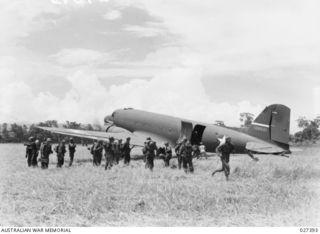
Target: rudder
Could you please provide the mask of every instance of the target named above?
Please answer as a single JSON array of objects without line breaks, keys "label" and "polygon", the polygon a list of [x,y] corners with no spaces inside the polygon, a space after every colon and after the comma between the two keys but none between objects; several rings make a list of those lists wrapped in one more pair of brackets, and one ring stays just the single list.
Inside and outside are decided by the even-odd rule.
[{"label": "rudder", "polygon": [[286,149],[290,149],[288,144],[289,140],[290,122],[290,109],[286,106],[279,104],[274,104],[265,108],[260,114],[254,121],[250,127],[248,131],[249,135],[251,135],[260,139],[268,141],[272,141],[276,143]]}]

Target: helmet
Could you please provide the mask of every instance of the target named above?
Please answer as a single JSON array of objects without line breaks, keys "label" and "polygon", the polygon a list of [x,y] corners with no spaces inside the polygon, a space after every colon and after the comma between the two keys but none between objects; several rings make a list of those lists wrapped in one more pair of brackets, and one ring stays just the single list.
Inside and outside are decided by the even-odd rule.
[{"label": "helmet", "polygon": [[127,137],[126,140],[131,140],[131,138],[129,137]]},{"label": "helmet", "polygon": [[27,139],[30,141],[34,141],[34,137],[32,136],[31,136]]},{"label": "helmet", "polygon": [[151,141],[151,137],[149,137],[145,140]]},{"label": "helmet", "polygon": [[51,138],[47,138],[46,141],[47,142],[51,142]]}]

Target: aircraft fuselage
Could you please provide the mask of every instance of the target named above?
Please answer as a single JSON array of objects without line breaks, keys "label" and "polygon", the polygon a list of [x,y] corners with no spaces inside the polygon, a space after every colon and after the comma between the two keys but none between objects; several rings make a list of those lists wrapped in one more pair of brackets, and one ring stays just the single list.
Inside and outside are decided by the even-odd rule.
[{"label": "aircraft fuselage", "polygon": [[138,132],[146,135],[150,134],[151,139],[153,135],[159,136],[167,141],[174,146],[179,138],[184,136],[191,140],[191,144],[199,144],[201,141],[205,145],[208,152],[215,152],[216,147],[221,143],[218,139],[220,139],[224,136],[230,136],[235,149],[236,153],[245,153],[247,142],[266,143],[266,142],[260,139],[235,130],[211,124],[202,123],[190,120],[183,119],[170,116],[132,109],[122,109],[120,110],[116,110],[111,116],[107,117],[108,121],[112,121],[115,126],[125,129],[133,133]]}]

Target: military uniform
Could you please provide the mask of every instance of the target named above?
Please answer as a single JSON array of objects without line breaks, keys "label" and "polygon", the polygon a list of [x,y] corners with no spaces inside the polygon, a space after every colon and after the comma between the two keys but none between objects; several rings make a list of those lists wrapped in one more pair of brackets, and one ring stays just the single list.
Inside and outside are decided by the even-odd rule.
[{"label": "military uniform", "polygon": [[195,144],[192,146],[193,150],[193,156],[198,159],[200,158],[200,150],[198,145]]},{"label": "military uniform", "polygon": [[157,147],[155,142],[150,140],[147,144],[147,148],[146,161],[146,168],[148,168],[152,171],[154,166],[154,162],[155,154],[157,150]]},{"label": "military uniform", "polygon": [[189,143],[191,142],[187,142],[187,143],[182,144],[180,151],[180,153],[182,157],[183,168],[186,173],[188,172],[188,168],[191,173],[194,171],[192,160],[193,149],[191,144]]},{"label": "military uniform", "polygon": [[119,140],[118,142],[114,142],[114,163],[117,164],[119,163],[122,153],[122,141]]},{"label": "military uniform", "polygon": [[69,150],[69,155],[70,159],[69,163],[69,167],[71,167],[74,159],[74,155],[76,150],[76,144],[72,141],[70,141],[68,146]]},{"label": "military uniform", "polygon": [[94,141],[94,142],[90,148],[90,152],[92,156],[93,162],[93,166],[97,165],[96,164],[96,159],[94,153],[94,149],[96,146],[98,142],[95,140]]},{"label": "military uniform", "polygon": [[165,150],[165,157],[164,159],[165,163],[165,167],[169,167],[171,158],[172,158],[172,148],[167,144],[166,143]]},{"label": "military uniform", "polygon": [[177,156],[178,164],[178,168],[181,169],[182,161],[182,157],[180,153],[180,149],[182,145],[182,143],[178,143],[175,147],[174,150],[175,148],[175,152]]},{"label": "military uniform", "polygon": [[66,148],[64,143],[60,143],[60,144],[56,146],[55,150],[57,154],[57,167],[60,168],[63,166],[64,162],[64,157],[66,152]]},{"label": "military uniform", "polygon": [[113,166],[114,156],[114,149],[115,149],[113,140],[109,140],[111,141],[105,143],[104,145],[105,155],[106,161],[105,170],[109,169]]},{"label": "military uniform", "polygon": [[[144,142],[144,147],[142,149],[143,157],[143,161],[146,163],[147,153],[147,142]],[[145,165],[146,169],[147,167],[146,168],[147,164],[145,164]]]},{"label": "military uniform", "polygon": [[38,140],[36,140],[33,147],[34,147],[34,153],[32,155],[31,163],[33,167],[37,167],[38,165],[38,160],[37,160],[38,158],[41,145],[40,141]]},{"label": "military uniform", "polygon": [[215,173],[220,172],[224,172],[227,180],[229,180],[228,179],[230,172],[230,168],[229,164],[230,154],[234,151],[234,147],[231,143],[230,140],[228,141],[217,149],[217,151],[221,154],[220,158],[222,163],[222,168],[217,170],[212,173],[212,177]]},{"label": "military uniform", "polygon": [[93,159],[94,157],[93,164],[95,166],[99,166],[101,165],[102,155],[103,150],[103,146],[102,142],[99,141],[99,142],[94,145],[93,152]]},{"label": "military uniform", "polygon": [[41,155],[41,168],[43,169],[47,169],[49,164],[49,157],[51,153],[52,155],[52,152],[53,154],[52,147],[49,141],[45,142],[44,141],[41,145],[40,151]]},{"label": "military uniform", "polygon": [[132,147],[131,149],[130,144],[130,139],[126,139],[128,140],[123,144],[123,148],[122,151],[123,149],[124,163],[125,165],[129,165],[131,159],[130,155]]},{"label": "military uniform", "polygon": [[207,160],[206,148],[204,144],[203,146],[202,142],[199,147],[201,158],[205,157]]},{"label": "military uniform", "polygon": [[32,166],[32,162],[35,156],[37,151],[37,147],[34,141],[34,139],[35,138],[31,137],[29,138],[29,142],[25,144],[26,148],[26,152],[27,164],[29,167]]}]

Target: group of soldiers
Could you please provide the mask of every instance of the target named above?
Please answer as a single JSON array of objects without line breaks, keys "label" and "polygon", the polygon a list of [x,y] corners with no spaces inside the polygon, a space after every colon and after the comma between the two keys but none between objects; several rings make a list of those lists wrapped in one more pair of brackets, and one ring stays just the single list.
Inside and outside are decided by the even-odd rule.
[{"label": "group of soldiers", "polygon": [[[38,165],[38,161],[42,162],[41,163],[41,168],[43,169],[47,169],[49,165],[49,157],[53,152],[52,147],[51,140],[52,139],[48,138],[46,140],[41,143],[37,138],[37,141],[34,137],[30,136],[28,140],[28,143],[25,144],[26,148],[26,153],[27,163],[29,167],[37,167]],[[64,159],[66,151],[66,144],[65,140],[62,140],[54,149],[54,150],[57,154],[57,167],[60,168],[62,167],[64,163]],[[71,167],[73,162],[74,156],[76,149],[76,145],[73,139],[74,138],[70,138],[68,145],[68,148],[70,160],[69,163],[69,167]],[[40,159],[38,159],[39,154],[40,152]]]},{"label": "group of soldiers", "polygon": [[[106,162],[105,166],[105,170],[111,169],[113,165],[119,164],[119,160],[123,159],[125,165],[129,165],[131,158],[130,154],[133,147],[130,143],[130,138],[129,136],[123,144],[122,139],[116,140],[111,136],[108,141],[95,140],[92,146],[87,149],[89,149],[93,159],[93,166],[100,166],[101,164],[103,153],[104,152]],[[186,173],[194,173],[193,161],[192,163],[193,158],[207,158],[206,149],[202,141],[199,145],[193,144],[186,138],[183,138],[180,142],[179,140],[174,148],[177,159],[179,169],[183,168]],[[33,137],[29,137],[29,142],[25,144],[26,148],[26,155],[28,166],[38,167],[38,157],[40,152],[41,169],[47,169],[49,165],[49,157],[53,152],[50,137],[41,143]],[[165,142],[163,147],[158,148],[155,141],[154,142],[149,136],[144,143],[142,150],[144,156],[145,168],[149,169],[152,171],[154,167],[154,160],[157,156],[164,161],[164,166],[169,167],[173,152],[168,142]],[[234,147],[231,142],[231,138],[227,136],[226,142],[217,148],[217,155],[220,157],[222,165],[221,169],[215,170],[212,174],[213,177],[217,172],[224,172],[227,180],[230,173],[230,168],[229,164],[230,154],[234,151]],[[69,166],[71,168],[76,150],[76,145],[72,137],[70,138],[67,146],[65,140],[60,141],[59,143],[54,149],[57,155],[57,167],[60,168],[64,165],[64,158],[68,148],[70,160],[69,161]]]},{"label": "group of soldiers", "polygon": [[131,159],[130,155],[131,151],[134,146],[130,146],[130,138],[129,136],[123,144],[121,139],[117,140],[116,140],[112,137],[110,137],[108,141],[104,141],[100,140],[99,141],[95,140],[93,145],[89,148],[91,153],[93,157],[93,166],[100,166],[101,164],[103,153],[103,149],[105,153],[106,164],[105,165],[105,170],[111,169],[113,165],[118,164],[121,159],[124,159],[124,163],[125,165],[129,165]]}]

